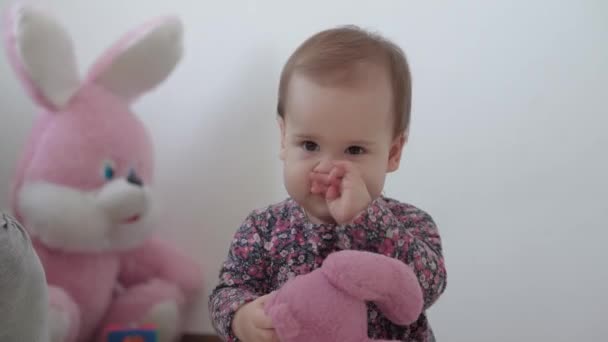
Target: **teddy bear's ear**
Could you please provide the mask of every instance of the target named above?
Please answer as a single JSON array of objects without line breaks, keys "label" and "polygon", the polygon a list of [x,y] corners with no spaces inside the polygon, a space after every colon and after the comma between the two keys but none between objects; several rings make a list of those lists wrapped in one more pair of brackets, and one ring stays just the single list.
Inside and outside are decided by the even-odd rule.
[{"label": "teddy bear's ear", "polygon": [[422,291],[414,271],[407,265],[399,260],[376,253],[361,251],[345,250],[330,254],[324,261],[321,270],[331,284],[337,288],[360,300],[374,302],[390,321],[403,325],[410,324],[418,318],[423,308],[423,298]]},{"label": "teddy bear's ear", "polygon": [[64,28],[52,17],[41,8],[30,5],[17,4],[10,7],[4,16],[4,42],[9,61],[30,95],[36,103],[48,109],[53,110],[59,109],[67,103],[80,86],[76,60],[71,38]]},{"label": "teddy bear's ear", "polygon": [[127,34],[98,59],[91,69],[86,82],[98,85],[129,102],[136,100],[140,95],[153,89],[167,78],[181,59],[183,47],[182,41],[183,29],[181,21],[176,16],[168,16],[153,20],[132,31]]}]

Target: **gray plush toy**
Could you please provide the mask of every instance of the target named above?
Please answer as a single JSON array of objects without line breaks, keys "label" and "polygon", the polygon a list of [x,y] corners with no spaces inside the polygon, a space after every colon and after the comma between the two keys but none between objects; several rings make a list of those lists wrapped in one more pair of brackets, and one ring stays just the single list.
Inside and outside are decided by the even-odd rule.
[{"label": "gray plush toy", "polygon": [[48,298],[45,274],[40,261],[32,246],[31,240],[23,227],[13,217],[0,211],[0,342],[49,342],[49,338],[47,317],[48,313]]}]

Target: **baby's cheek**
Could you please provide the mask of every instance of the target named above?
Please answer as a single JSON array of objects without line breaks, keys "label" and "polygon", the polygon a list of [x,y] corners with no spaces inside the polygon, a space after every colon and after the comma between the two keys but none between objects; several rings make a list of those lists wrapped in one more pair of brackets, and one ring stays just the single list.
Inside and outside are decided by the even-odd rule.
[{"label": "baby's cheek", "polygon": [[384,185],[386,173],[381,170],[371,170],[364,174],[364,181],[369,192],[372,198],[376,198],[381,195]]},{"label": "baby's cheek", "polygon": [[306,152],[305,150],[301,149],[293,149],[288,152],[289,153],[289,157],[292,161],[296,162],[305,163],[310,162],[316,157],[314,153]]},{"label": "baby's cheek", "polygon": [[311,182],[309,178],[310,169],[303,163],[293,162],[285,164],[284,175],[284,179],[285,185],[288,191],[292,196],[296,196],[301,195],[310,191]]}]

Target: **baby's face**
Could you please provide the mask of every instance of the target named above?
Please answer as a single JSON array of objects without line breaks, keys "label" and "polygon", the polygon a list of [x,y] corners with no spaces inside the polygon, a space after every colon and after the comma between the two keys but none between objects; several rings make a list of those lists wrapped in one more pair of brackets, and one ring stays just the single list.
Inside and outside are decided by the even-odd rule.
[{"label": "baby's face", "polygon": [[305,76],[296,74],[292,77],[289,87],[284,120],[279,119],[282,137],[281,146],[281,158],[284,163],[284,180],[287,192],[301,205],[313,222],[333,222],[324,198],[311,193],[310,171],[330,173],[332,161],[343,160],[349,161],[358,168],[372,198],[380,197],[385,181],[386,173],[397,169],[403,144],[403,137],[394,137],[394,114],[392,108],[392,95],[388,76],[381,69],[370,67],[363,80],[353,85],[332,86],[319,84]]}]

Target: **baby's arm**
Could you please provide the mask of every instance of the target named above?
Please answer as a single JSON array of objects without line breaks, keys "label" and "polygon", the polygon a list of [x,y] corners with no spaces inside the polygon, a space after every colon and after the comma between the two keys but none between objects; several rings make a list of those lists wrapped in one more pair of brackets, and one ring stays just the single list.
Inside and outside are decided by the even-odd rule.
[{"label": "baby's arm", "polygon": [[267,252],[264,248],[264,235],[260,232],[265,228],[260,225],[267,225],[266,221],[258,219],[255,214],[251,214],[236,233],[229,249],[228,256],[223,265],[220,272],[219,283],[212,292],[209,299],[209,309],[212,323],[216,331],[224,341],[230,342],[238,341],[232,330],[232,321],[237,310],[243,305],[269,292],[267,267],[269,267],[267,260]]},{"label": "baby's arm", "polygon": [[338,234],[346,234],[345,241],[351,241],[350,249],[363,250],[370,250],[399,259],[412,267],[417,277],[423,292],[424,302],[424,309],[428,309],[438,299],[445,289],[447,276],[438,229],[430,216],[421,210],[409,205],[392,202],[379,198],[372,202],[368,208],[353,220],[353,223],[339,227]]}]

